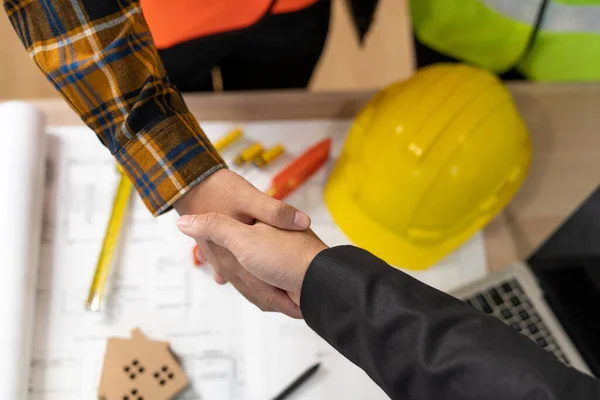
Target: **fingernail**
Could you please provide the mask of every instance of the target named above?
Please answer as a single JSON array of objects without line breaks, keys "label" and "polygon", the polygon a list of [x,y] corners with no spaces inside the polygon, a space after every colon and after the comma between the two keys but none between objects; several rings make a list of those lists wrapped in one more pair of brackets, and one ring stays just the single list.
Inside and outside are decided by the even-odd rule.
[{"label": "fingernail", "polygon": [[298,227],[303,229],[307,229],[310,225],[310,218],[305,214],[299,211],[296,211],[294,219],[294,225]]},{"label": "fingernail", "polygon": [[177,223],[178,227],[183,229],[188,228],[191,226],[196,216],[197,215],[185,215],[180,217]]}]

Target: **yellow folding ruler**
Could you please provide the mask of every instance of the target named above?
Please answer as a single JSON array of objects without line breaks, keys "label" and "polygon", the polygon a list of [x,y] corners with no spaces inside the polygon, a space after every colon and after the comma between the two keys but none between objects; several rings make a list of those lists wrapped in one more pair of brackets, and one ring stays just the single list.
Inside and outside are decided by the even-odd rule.
[{"label": "yellow folding ruler", "polygon": [[99,311],[101,306],[106,282],[113,260],[114,252],[117,245],[121,230],[122,224],[129,201],[132,189],[132,184],[120,166],[118,166],[120,177],[118,188],[113,203],[112,213],[108,224],[95,272],[86,303],[86,309],[92,311]]},{"label": "yellow folding ruler", "polygon": [[[104,291],[113,261],[115,250],[117,246],[126,211],[127,210],[132,190],[132,184],[120,166],[117,167],[120,175],[120,179],[113,205],[111,216],[106,230],[104,239],[91,286],[89,292],[85,308],[91,311],[100,311],[104,294]],[[232,131],[216,142],[214,146],[218,152],[222,150],[242,137],[243,132],[239,128]]]}]

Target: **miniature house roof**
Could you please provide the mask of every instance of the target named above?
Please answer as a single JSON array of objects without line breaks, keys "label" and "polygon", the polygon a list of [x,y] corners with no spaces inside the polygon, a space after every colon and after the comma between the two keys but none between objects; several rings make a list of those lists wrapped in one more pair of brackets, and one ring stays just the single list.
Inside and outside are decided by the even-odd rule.
[{"label": "miniature house roof", "polygon": [[172,353],[168,342],[154,341],[147,338],[137,327],[132,332],[131,338],[112,338],[108,340],[98,394],[99,399],[110,400],[170,400],[178,394],[188,385],[188,381],[181,367]]}]

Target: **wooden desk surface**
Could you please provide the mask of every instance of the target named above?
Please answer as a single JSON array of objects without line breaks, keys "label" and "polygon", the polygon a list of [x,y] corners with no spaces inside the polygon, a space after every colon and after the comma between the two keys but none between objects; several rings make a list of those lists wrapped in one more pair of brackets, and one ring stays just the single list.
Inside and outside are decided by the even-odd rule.
[{"label": "wooden desk surface", "polygon": [[[518,106],[529,128],[533,149],[533,158],[528,178],[511,204],[484,230],[490,268],[496,269],[517,259],[524,259],[593,191],[600,181],[600,85],[546,85],[526,83],[508,84]],[[374,92],[310,93],[302,91],[256,93],[195,95],[186,96],[187,104],[199,121],[210,120],[249,121],[275,119],[289,119],[352,118]],[[45,100],[33,102],[48,114],[49,125],[81,124],[80,120],[62,100]]]}]

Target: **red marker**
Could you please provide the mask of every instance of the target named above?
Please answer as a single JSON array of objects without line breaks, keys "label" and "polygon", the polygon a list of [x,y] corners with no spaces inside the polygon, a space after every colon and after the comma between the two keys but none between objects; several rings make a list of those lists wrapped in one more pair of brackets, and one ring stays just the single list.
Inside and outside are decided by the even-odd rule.
[{"label": "red marker", "polygon": [[272,179],[271,186],[265,193],[276,199],[282,200],[290,194],[321,168],[325,164],[328,159],[331,146],[331,139],[325,139],[310,148],[300,156],[293,161],[281,171]]},{"label": "red marker", "polygon": [[193,248],[193,252],[192,256],[194,265],[197,267],[203,264],[203,262],[198,258],[197,253],[199,249],[198,245],[196,243]]}]

